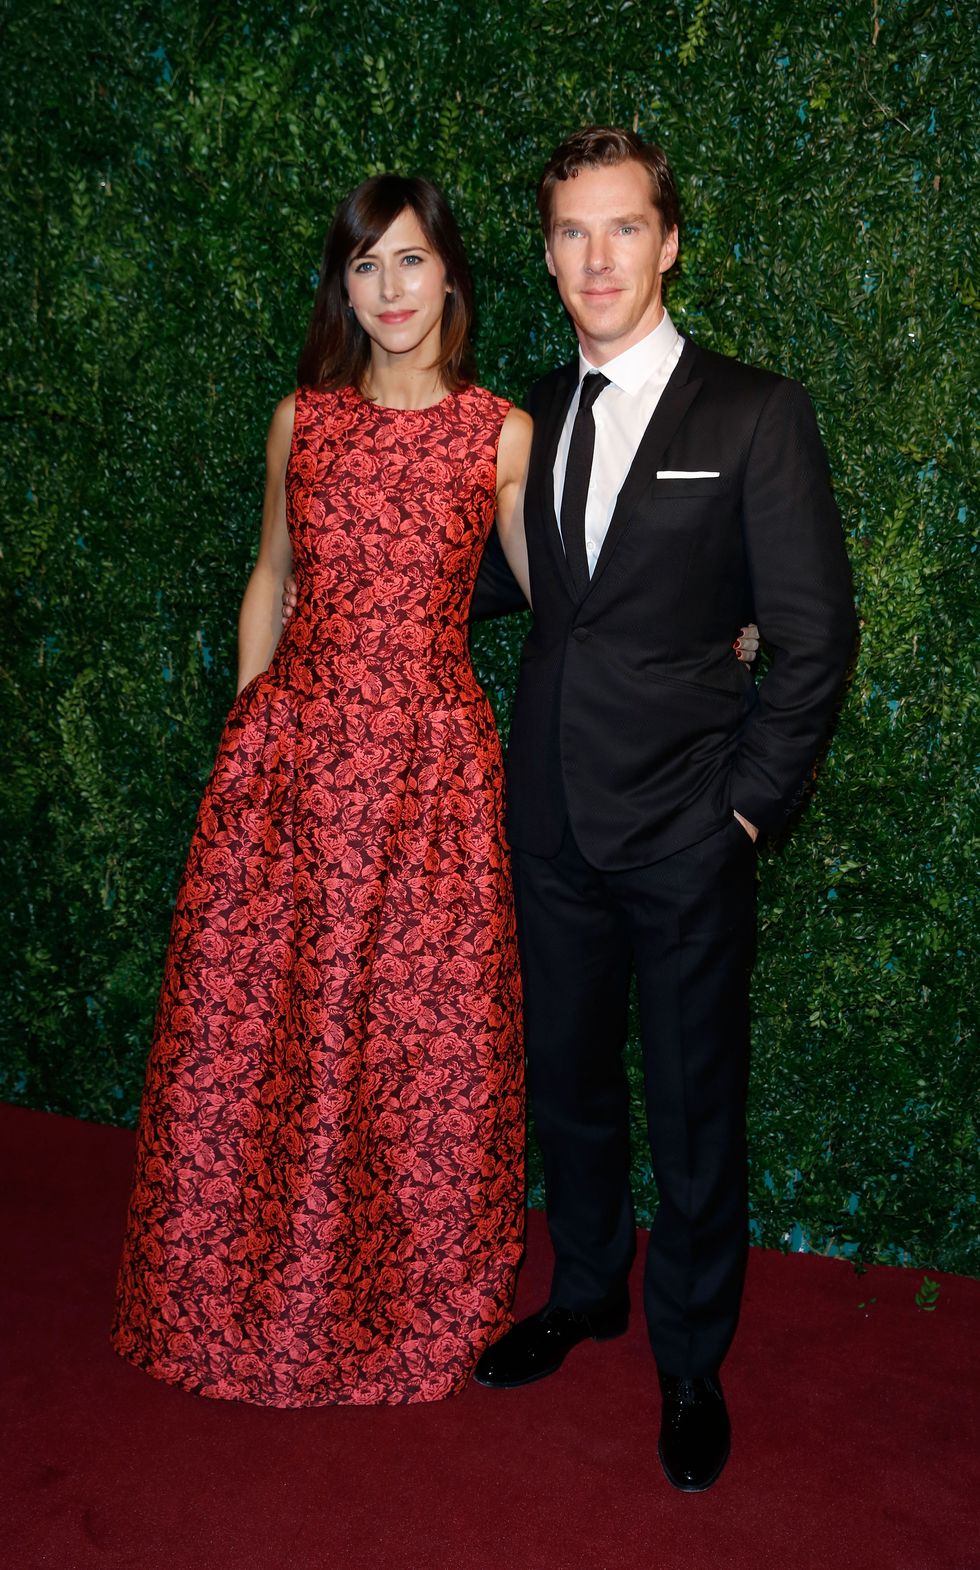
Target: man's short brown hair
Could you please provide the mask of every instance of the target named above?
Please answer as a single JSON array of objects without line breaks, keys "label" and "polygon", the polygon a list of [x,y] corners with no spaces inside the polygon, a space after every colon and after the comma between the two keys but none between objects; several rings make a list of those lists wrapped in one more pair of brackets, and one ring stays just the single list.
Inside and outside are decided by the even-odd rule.
[{"label": "man's short brown hair", "polygon": [[635,132],[602,126],[590,126],[574,133],[553,152],[544,170],[537,191],[537,205],[546,240],[550,240],[554,191],[558,182],[574,178],[582,169],[613,166],[632,160],[642,165],[650,177],[652,201],[660,214],[664,235],[680,223],[680,208],[675,178],[665,154],[659,146],[643,141]]}]

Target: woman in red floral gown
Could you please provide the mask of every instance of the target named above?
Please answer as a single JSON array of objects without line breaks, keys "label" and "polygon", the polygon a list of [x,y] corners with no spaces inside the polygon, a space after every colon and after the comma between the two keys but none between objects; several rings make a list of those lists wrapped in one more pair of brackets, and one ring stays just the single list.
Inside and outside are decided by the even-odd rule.
[{"label": "woman in red floral gown", "polygon": [[[270,431],[262,544],[240,617],[240,691],[226,723],[177,900],[141,1115],[138,1154],[112,1337],[118,1351],[153,1375],[203,1395],[281,1406],[429,1401],[459,1390],[482,1351],[506,1329],[522,1241],[524,1121],[519,979],[509,870],[501,829],[502,767],[497,731],[467,654],[467,616],[478,563],[495,515],[514,571],[524,577],[515,507],[530,435],[527,417],[467,379],[470,284],[458,233],[443,199],[428,182],[381,175],[343,202],[330,233],[297,393],[278,407]],[[279,594],[290,566],[299,583],[298,610],[280,637]]]}]

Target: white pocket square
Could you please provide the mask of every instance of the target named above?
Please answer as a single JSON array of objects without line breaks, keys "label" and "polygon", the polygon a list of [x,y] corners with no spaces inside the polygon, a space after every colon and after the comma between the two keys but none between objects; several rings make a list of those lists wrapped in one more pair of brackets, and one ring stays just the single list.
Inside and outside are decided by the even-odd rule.
[{"label": "white pocket square", "polygon": [[686,471],[666,470],[657,472],[656,476],[657,480],[715,478],[720,477],[719,471]]}]

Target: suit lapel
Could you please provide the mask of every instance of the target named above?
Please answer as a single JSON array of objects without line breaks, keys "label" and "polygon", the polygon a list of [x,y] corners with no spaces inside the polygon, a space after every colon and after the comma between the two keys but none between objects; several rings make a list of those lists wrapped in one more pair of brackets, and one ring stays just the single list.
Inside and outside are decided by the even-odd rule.
[{"label": "suit lapel", "polygon": [[586,597],[593,591],[631,517],[637,502],[659,466],[660,459],[701,388],[703,378],[691,376],[697,357],[696,346],[687,338],[681,356],[668,382],[645,431],[617,499],[608,530],[599,555]]},{"label": "suit lapel", "polygon": [[577,598],[574,582],[566,559],[555,509],[553,472],[557,450],[568,408],[578,384],[578,364],[577,359],[564,366],[547,407],[536,416],[531,466],[528,488],[541,523],[548,547],[561,580],[572,597]]}]

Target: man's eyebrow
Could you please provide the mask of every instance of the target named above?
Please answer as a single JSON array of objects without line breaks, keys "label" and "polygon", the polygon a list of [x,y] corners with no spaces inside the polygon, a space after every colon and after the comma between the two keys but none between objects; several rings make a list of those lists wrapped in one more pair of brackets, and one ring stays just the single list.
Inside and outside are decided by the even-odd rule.
[{"label": "man's eyebrow", "polygon": [[[639,213],[617,215],[605,220],[610,226],[639,225],[649,222],[649,216]],[[572,217],[564,218],[555,219],[555,228],[586,227],[585,221]]]}]

